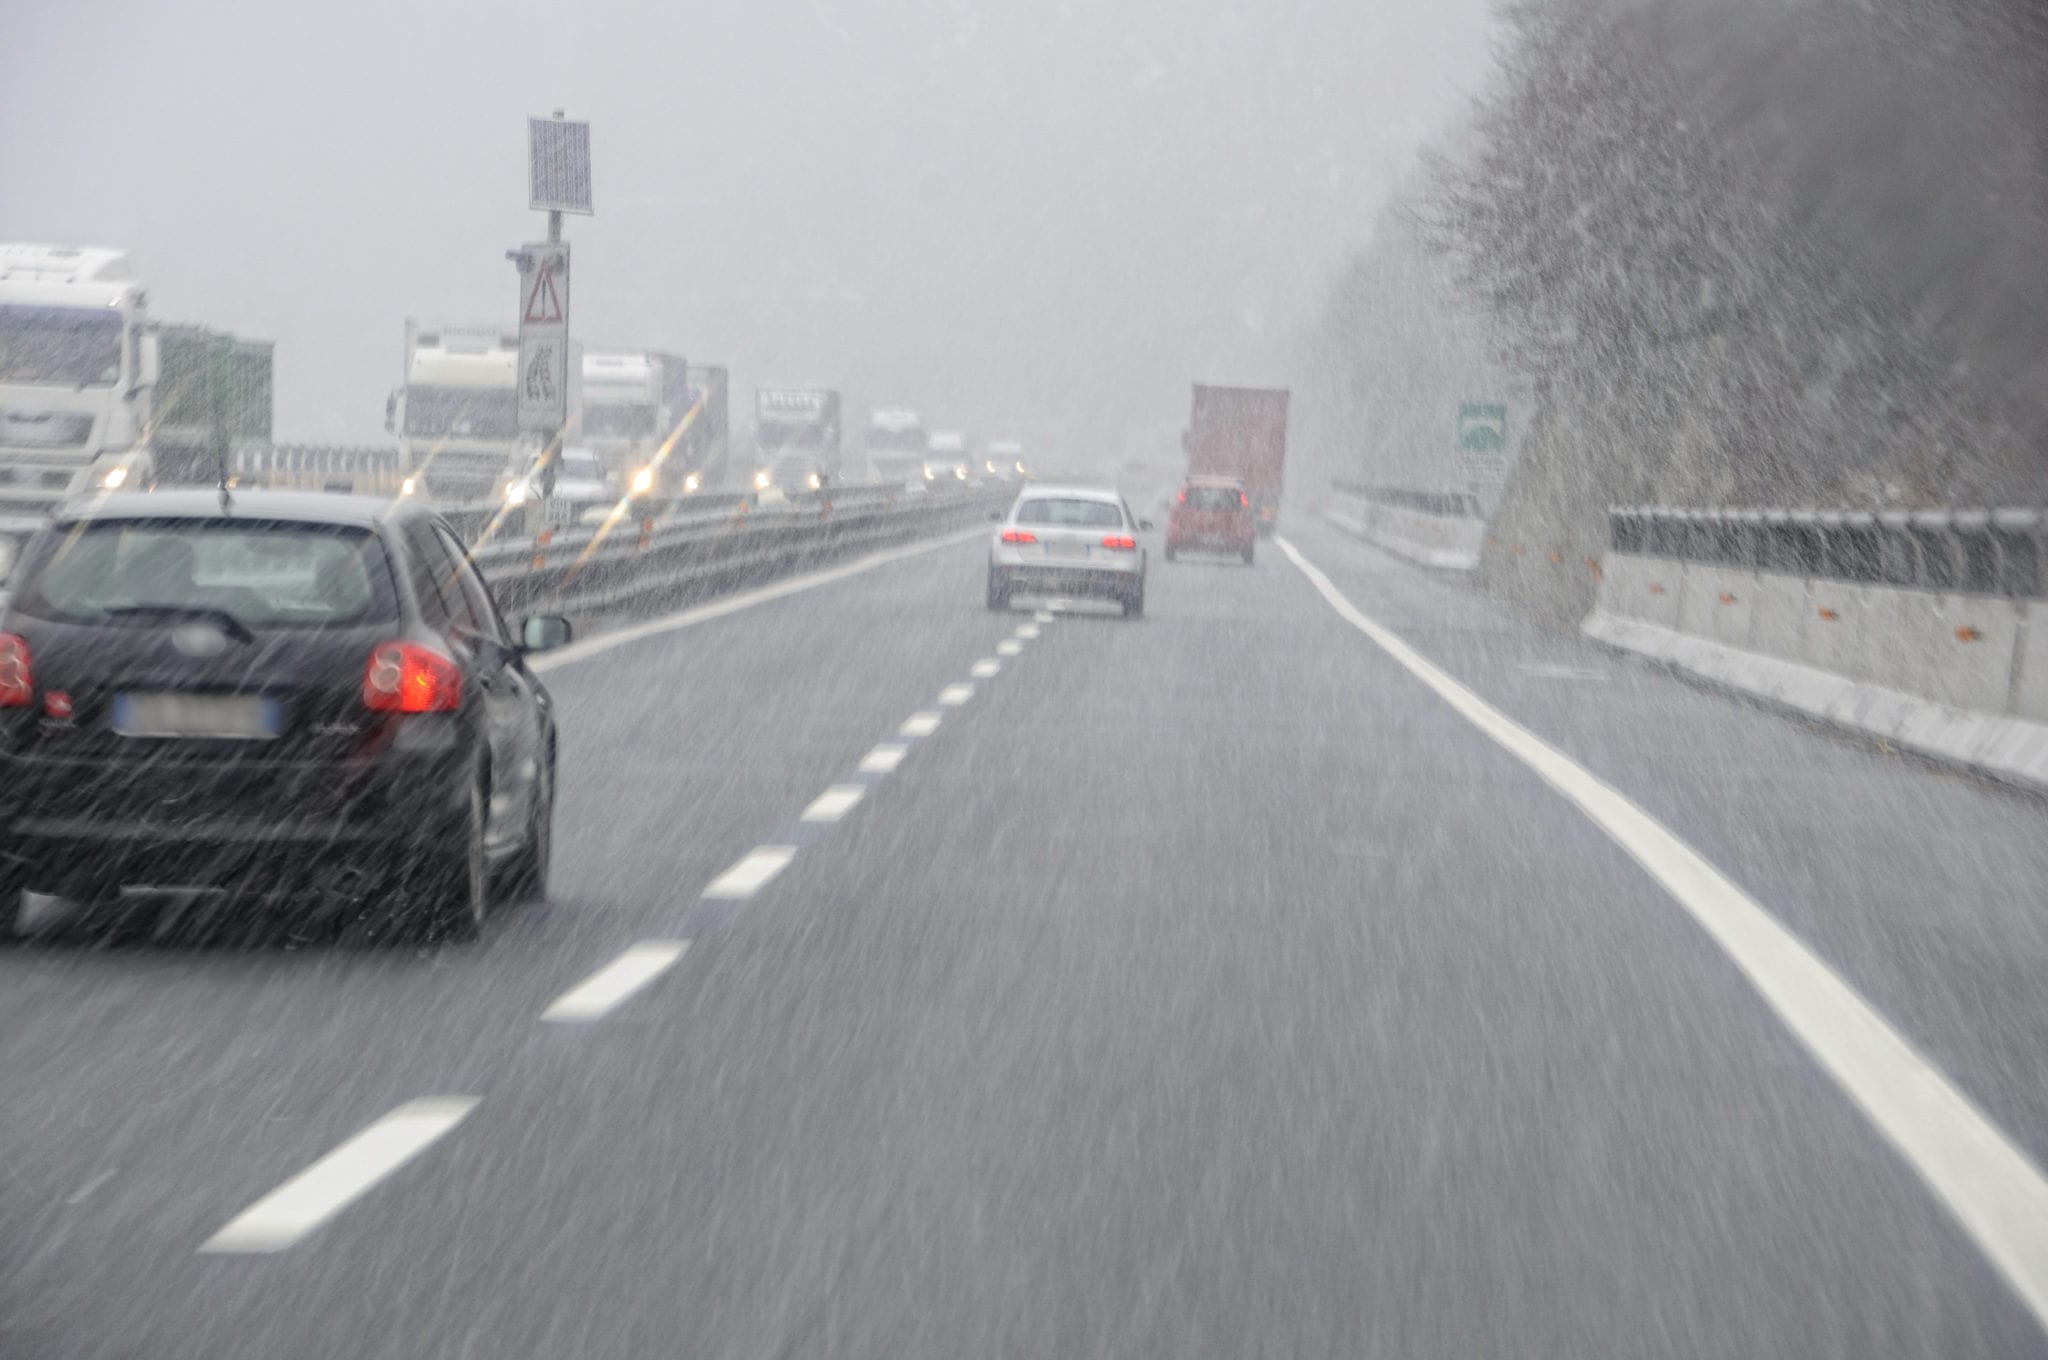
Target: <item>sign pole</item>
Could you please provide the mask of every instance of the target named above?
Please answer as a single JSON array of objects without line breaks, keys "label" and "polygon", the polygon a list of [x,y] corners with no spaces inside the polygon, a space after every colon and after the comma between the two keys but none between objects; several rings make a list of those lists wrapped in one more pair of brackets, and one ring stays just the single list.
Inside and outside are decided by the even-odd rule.
[{"label": "sign pole", "polygon": [[[529,208],[547,211],[547,239],[508,253],[520,270],[520,359],[516,377],[518,429],[538,435],[541,448],[536,468],[543,502],[552,497],[560,451],[572,412],[571,387],[580,387],[579,359],[569,333],[570,253],[561,233],[564,212],[592,214],[588,123],[567,121],[564,109],[555,109],[551,119],[529,118]],[[529,493],[526,504],[529,527],[533,527],[543,510]]]}]

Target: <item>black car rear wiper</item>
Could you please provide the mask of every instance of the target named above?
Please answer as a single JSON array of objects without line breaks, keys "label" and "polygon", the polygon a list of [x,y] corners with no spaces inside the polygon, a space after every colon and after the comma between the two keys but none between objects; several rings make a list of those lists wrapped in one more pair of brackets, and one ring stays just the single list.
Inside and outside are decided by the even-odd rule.
[{"label": "black car rear wiper", "polygon": [[218,625],[223,633],[236,641],[246,644],[255,642],[255,634],[228,610],[196,606],[160,605],[137,605],[108,609],[100,611],[106,618],[141,617],[169,617],[208,621]]}]

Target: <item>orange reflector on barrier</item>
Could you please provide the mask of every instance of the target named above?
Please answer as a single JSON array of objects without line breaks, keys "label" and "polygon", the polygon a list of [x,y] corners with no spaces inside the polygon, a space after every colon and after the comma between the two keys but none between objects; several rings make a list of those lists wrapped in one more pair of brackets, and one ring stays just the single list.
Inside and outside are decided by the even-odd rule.
[{"label": "orange reflector on barrier", "polygon": [[1661,583],[1653,582],[1648,585],[1648,592],[1653,595],[1662,595],[1666,593],[1665,588]]},{"label": "orange reflector on barrier", "polygon": [[1840,617],[1834,609],[1823,607],[1818,610],[1818,617],[1826,621],[1835,621]]},{"label": "orange reflector on barrier", "polygon": [[1736,598],[1733,594],[1726,592],[1721,592],[1718,596],[1720,603],[1725,606],[1735,604]]},{"label": "orange reflector on barrier", "polygon": [[1956,627],[1954,631],[1956,637],[1959,642],[1969,643],[1981,640],[1982,635],[1976,628],[1966,625]]}]

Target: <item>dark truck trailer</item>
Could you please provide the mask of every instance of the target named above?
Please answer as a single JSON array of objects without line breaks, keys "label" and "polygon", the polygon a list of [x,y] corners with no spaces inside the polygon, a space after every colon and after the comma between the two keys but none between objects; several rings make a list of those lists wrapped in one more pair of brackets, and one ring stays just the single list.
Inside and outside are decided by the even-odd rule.
[{"label": "dark truck trailer", "polygon": [[689,364],[686,370],[692,406],[701,403],[701,408],[684,434],[681,446],[672,457],[680,456],[684,473],[699,473],[701,488],[720,489],[730,485],[729,372],[724,366]]},{"label": "dark truck trailer", "polygon": [[1233,477],[1244,483],[1261,534],[1270,534],[1276,526],[1284,479],[1289,392],[1285,389],[1227,387],[1196,384],[1194,388],[1190,424],[1183,438],[1189,476]]},{"label": "dark truck trailer", "polygon": [[155,481],[168,485],[212,485],[230,470],[237,449],[268,444],[273,434],[273,344],[243,339],[195,325],[161,324],[152,329],[158,343],[160,369],[148,437]]}]

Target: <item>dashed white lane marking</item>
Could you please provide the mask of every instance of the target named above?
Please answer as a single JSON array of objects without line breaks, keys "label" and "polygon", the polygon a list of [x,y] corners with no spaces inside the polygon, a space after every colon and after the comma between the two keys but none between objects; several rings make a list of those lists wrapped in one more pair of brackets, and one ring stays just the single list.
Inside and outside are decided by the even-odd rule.
[{"label": "dashed white lane marking", "polygon": [[900,743],[880,743],[871,749],[861,761],[858,768],[862,773],[887,774],[895,770],[907,754],[908,747]]},{"label": "dashed white lane marking", "polygon": [[1049,623],[1054,621],[1054,615],[1052,611],[1047,609],[1040,609],[1034,613],[1034,621],[1039,624]]},{"label": "dashed white lane marking", "polygon": [[1003,640],[997,644],[996,650],[999,656],[1006,657],[1013,657],[1019,655],[1022,651],[1022,643],[1014,638]]},{"label": "dashed white lane marking", "polygon": [[925,710],[914,714],[902,724],[898,734],[908,737],[926,737],[937,731],[942,721],[942,715],[935,711]]},{"label": "dashed white lane marking", "polygon": [[279,1252],[295,1245],[454,1128],[478,1103],[473,1097],[444,1097],[410,1101],[375,1122],[238,1215],[198,1248],[203,1253],[226,1254]]},{"label": "dashed white lane marking", "polygon": [[633,641],[697,625],[764,603],[839,581],[872,569],[979,537],[987,531],[982,525],[922,543],[879,551],[848,563],[786,579],[699,606],[606,633],[531,659],[527,664],[533,671],[548,672]]},{"label": "dashed white lane marking", "polygon": [[1032,640],[1041,636],[1041,628],[1036,624],[1025,624],[1016,628],[1014,636],[1019,639]]},{"label": "dashed white lane marking", "polygon": [[840,819],[864,798],[865,787],[860,785],[836,785],[829,788],[810,804],[801,816],[802,821],[808,823],[834,823]]},{"label": "dashed white lane marking", "polygon": [[785,845],[770,845],[758,847],[717,877],[704,890],[702,896],[709,899],[726,900],[743,900],[751,897],[771,880],[794,859],[797,847]]},{"label": "dashed white lane marking", "polygon": [[616,959],[555,1000],[542,1014],[543,1021],[580,1022],[601,1019],[680,960],[689,945],[685,940],[651,940],[633,944]]},{"label": "dashed white lane marking", "polygon": [[964,705],[973,696],[974,688],[971,684],[960,683],[948,686],[942,690],[937,701],[943,705],[953,707]]},{"label": "dashed white lane marking", "polygon": [[997,674],[1001,668],[1000,662],[993,658],[984,658],[973,664],[970,668],[969,674],[976,678],[988,678]]},{"label": "dashed white lane marking", "polygon": [[1529,767],[1605,831],[1680,904],[1746,975],[1766,1003],[1940,1199],[2041,1324],[2048,1325],[2048,1179],[1975,1104],[1794,934],[1703,857],[1619,792],[1509,718],[1356,608],[1284,538],[1275,541],[1334,609],[1481,731]]}]

